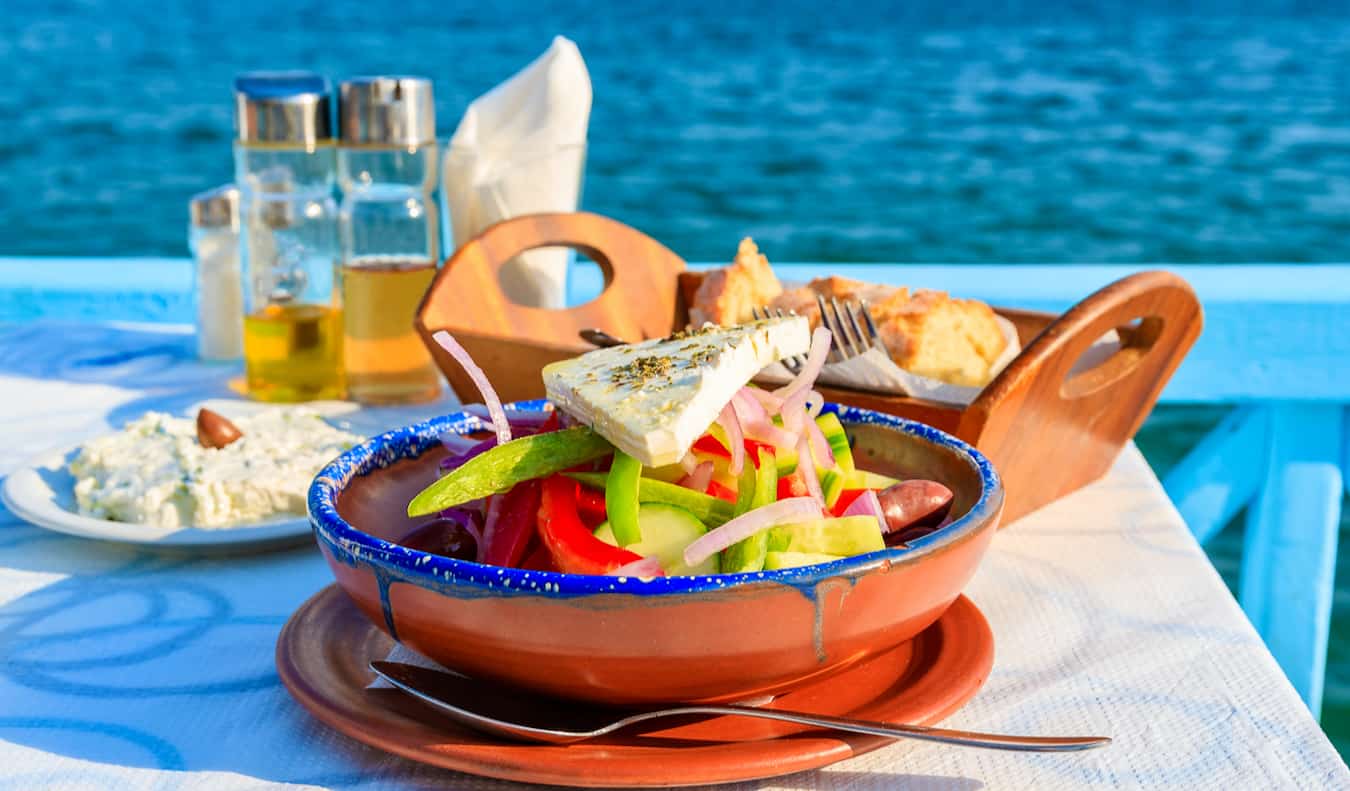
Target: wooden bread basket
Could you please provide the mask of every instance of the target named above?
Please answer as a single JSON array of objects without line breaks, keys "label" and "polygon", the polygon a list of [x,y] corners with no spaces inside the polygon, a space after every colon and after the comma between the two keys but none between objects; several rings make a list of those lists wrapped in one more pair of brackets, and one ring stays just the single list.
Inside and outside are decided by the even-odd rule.
[{"label": "wooden bread basket", "polygon": [[[1202,310],[1187,282],[1165,271],[1147,271],[1123,278],[1089,296],[1061,315],[994,308],[1016,325],[1024,349],[968,406],[960,407],[914,398],[819,386],[827,400],[856,405],[925,422],[950,432],[977,447],[993,461],[1006,485],[1005,524],[1101,477],[1147,417],[1166,383],[1201,332]],[[501,222],[459,248],[436,276],[418,311],[416,327],[458,396],[465,401],[479,400],[477,389],[456,362],[430,339],[434,331],[451,331],[483,369],[504,401],[543,397],[540,369],[546,364],[591,350],[577,331],[594,326],[626,341],[662,337],[686,324],[688,300],[702,275],[686,271],[685,261],[654,239],[617,221],[589,213],[528,215]],[[502,265],[524,251],[547,246],[573,247],[593,260],[604,272],[606,287],[596,299],[580,306],[556,310],[515,305],[503,294],[498,277]],[[1096,340],[1114,328],[1120,337],[1120,349],[1087,370],[1075,371],[1075,363]]]}]

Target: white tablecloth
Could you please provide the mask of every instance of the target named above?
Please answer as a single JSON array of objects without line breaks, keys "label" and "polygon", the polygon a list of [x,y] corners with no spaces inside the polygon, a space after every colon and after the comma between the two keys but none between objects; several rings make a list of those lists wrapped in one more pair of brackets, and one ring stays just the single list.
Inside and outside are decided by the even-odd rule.
[{"label": "white tablecloth", "polygon": [[[991,622],[997,645],[994,672],[978,696],[946,722],[955,727],[1024,733],[1111,734],[1117,742],[1105,749],[1077,755],[1030,756],[902,742],[835,766],[745,787],[817,788],[1044,789],[1090,787],[1223,789],[1350,788],[1350,773],[1298,698],[1179,518],[1136,449],[1130,447],[1107,478],[1002,531],[968,592]],[[316,549],[306,547],[259,556],[204,558],[162,554],[63,536],[24,524],[0,511],[0,788],[504,788],[509,785],[425,767],[362,746],[314,721],[282,689],[273,667],[274,638],[291,611],[330,580]],[[152,408],[174,410],[222,394],[232,370],[189,362],[190,338],[180,329],[44,324],[0,328],[0,474],[42,448],[73,442]]]}]

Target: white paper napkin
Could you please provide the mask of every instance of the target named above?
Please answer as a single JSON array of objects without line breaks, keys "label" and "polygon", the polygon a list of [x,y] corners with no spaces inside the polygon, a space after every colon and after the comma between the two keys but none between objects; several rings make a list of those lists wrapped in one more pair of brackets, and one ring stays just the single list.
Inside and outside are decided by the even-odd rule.
[{"label": "white paper napkin", "polygon": [[[577,209],[583,174],[592,89],[587,68],[575,42],[558,35],[544,55],[470,104],[452,137],[442,170],[442,193],[448,209],[454,247],[458,247],[494,223],[518,215],[542,212],[569,212]],[[568,250],[529,251],[508,263],[502,271],[502,289],[513,302],[532,306],[559,307],[563,306]]]}]

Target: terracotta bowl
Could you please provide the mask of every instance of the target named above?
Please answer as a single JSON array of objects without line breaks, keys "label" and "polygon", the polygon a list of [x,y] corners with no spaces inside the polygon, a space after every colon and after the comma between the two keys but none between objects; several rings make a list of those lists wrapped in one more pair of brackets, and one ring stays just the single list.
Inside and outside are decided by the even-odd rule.
[{"label": "terracotta bowl", "polygon": [[[396,639],[449,668],[547,694],[616,705],[687,701],[725,701],[778,692],[893,648],[929,627],[954,601],[973,574],[996,529],[1005,495],[989,461],[965,443],[931,427],[869,410],[829,404],[847,428],[859,467],[895,476],[938,479],[954,491],[953,522],[907,545],[814,566],[747,574],[640,579],[541,572],[490,566],[429,554],[396,543],[426,520],[405,517],[406,502],[437,477],[441,434],[483,431],[483,421],[461,412],[382,434],[344,453],[318,474],[309,491],[308,507],[317,540],[337,581],[368,618]],[[517,404],[522,409],[540,408],[538,401]]]}]

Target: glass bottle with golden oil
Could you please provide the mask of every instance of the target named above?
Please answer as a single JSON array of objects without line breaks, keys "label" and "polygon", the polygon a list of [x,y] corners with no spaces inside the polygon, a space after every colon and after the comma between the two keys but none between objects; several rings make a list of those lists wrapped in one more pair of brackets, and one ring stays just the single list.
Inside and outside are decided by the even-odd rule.
[{"label": "glass bottle with golden oil", "polygon": [[234,147],[236,183],[240,189],[244,311],[243,351],[249,397],[264,401],[285,402],[340,398],[344,396],[341,317],[335,283],[338,256],[337,207],[333,197],[335,162],[329,83],[322,77],[307,72],[263,72],[240,75],[235,82],[237,140]]},{"label": "glass bottle with golden oil", "polygon": [[349,394],[357,401],[372,404],[411,403],[435,399],[441,391],[441,377],[414,326],[415,312],[436,273],[439,256],[438,210],[433,197],[437,166],[434,107],[431,81],[414,77],[366,77],[344,81],[339,88],[339,183],[343,196],[339,222],[344,366]]}]

